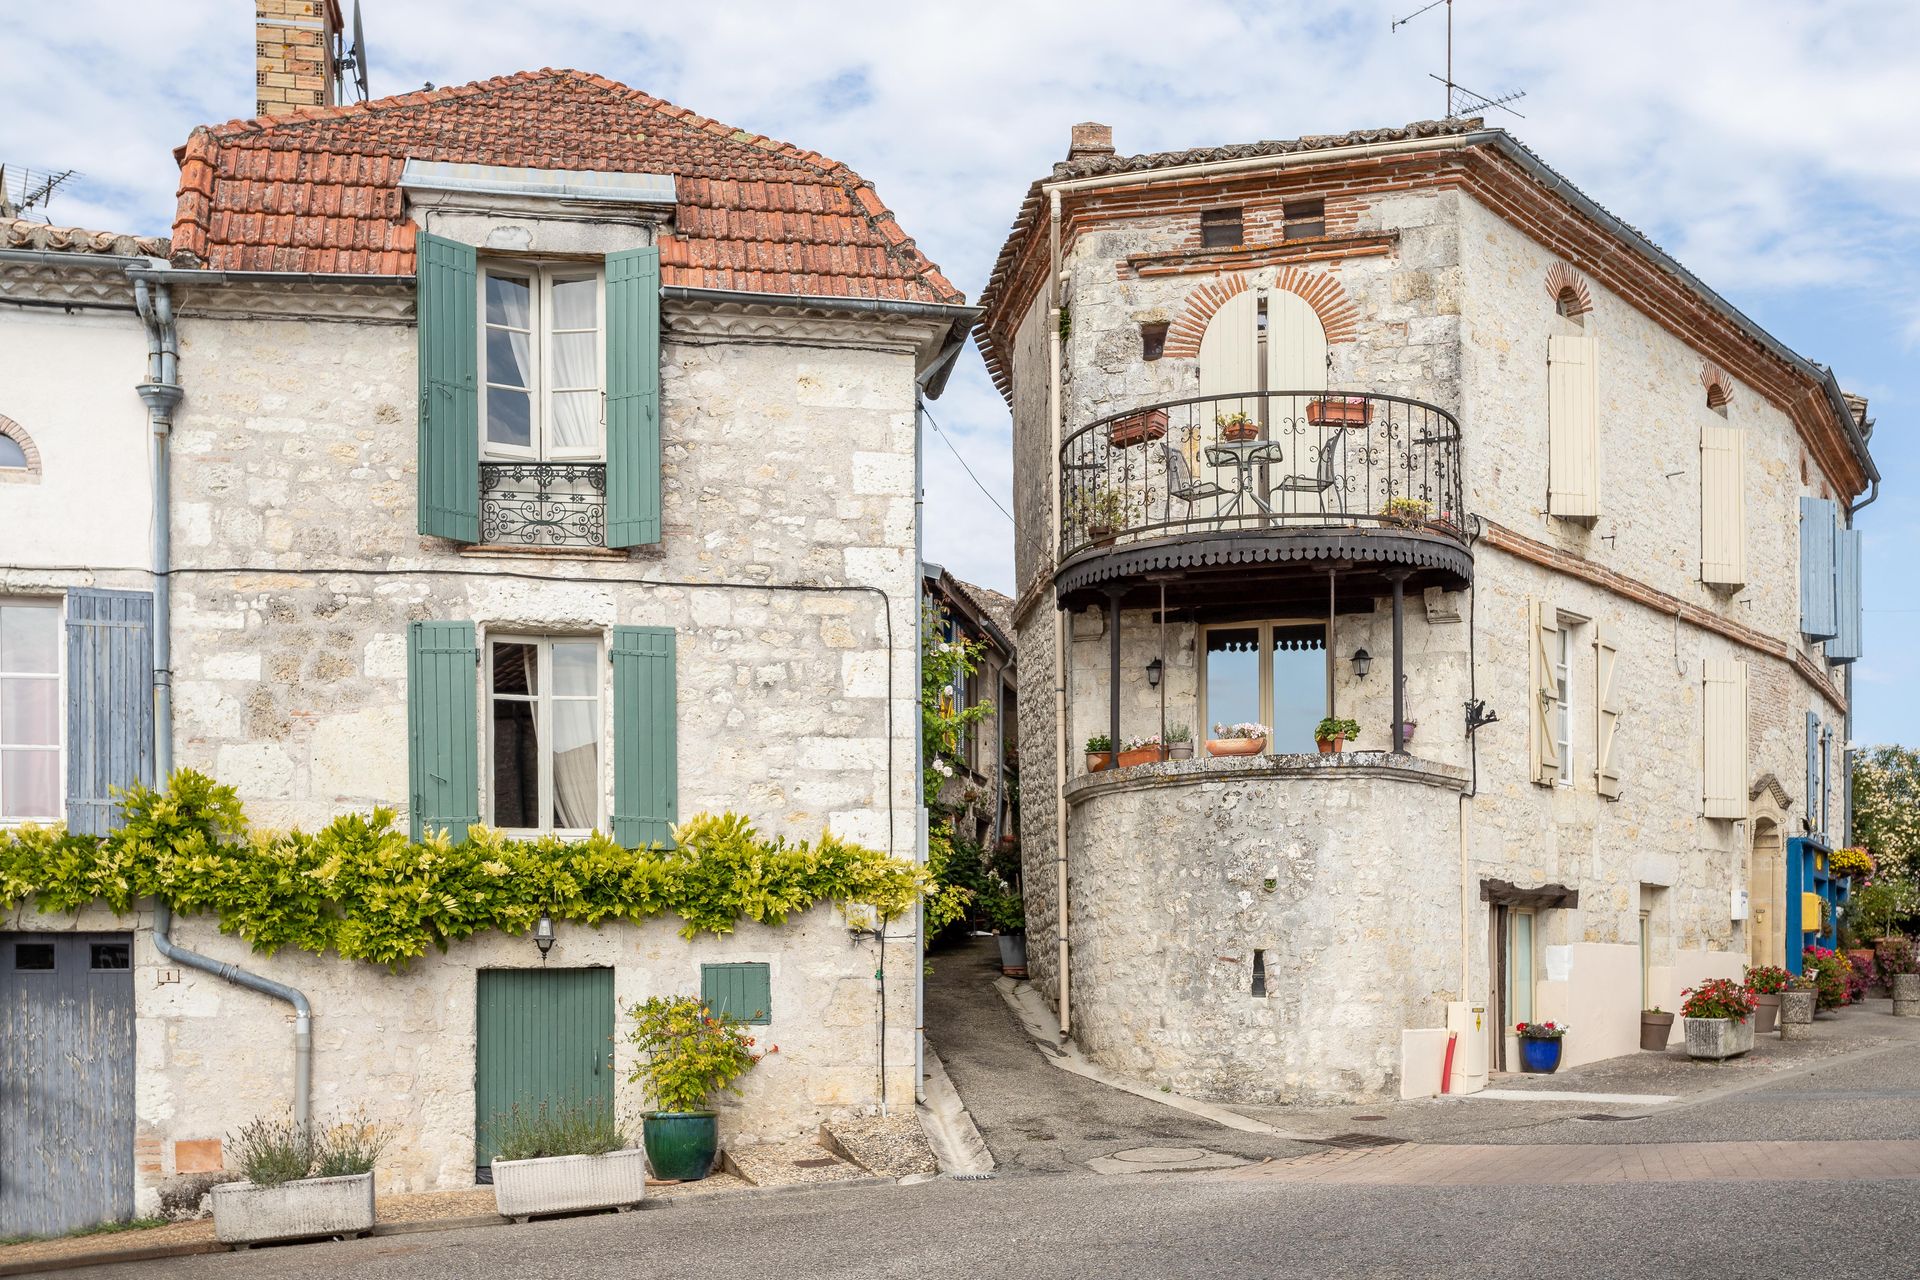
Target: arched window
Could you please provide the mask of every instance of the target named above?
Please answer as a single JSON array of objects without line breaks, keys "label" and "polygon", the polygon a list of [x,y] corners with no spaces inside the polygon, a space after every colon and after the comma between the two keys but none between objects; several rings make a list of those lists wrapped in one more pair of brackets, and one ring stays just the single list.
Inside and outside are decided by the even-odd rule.
[{"label": "arched window", "polygon": [[24,450],[17,441],[6,435],[0,435],[0,469],[26,469],[28,464]]},{"label": "arched window", "polygon": [[0,479],[37,478],[40,472],[40,455],[31,438],[20,425],[4,415],[0,415]]}]

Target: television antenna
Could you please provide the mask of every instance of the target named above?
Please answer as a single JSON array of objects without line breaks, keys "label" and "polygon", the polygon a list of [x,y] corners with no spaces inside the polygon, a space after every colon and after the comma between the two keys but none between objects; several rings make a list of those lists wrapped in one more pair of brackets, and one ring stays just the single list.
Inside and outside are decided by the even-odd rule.
[{"label": "television antenna", "polygon": [[23,168],[10,175],[5,165],[0,165],[0,217],[13,218],[22,217],[35,207],[47,205],[56,188],[81,176],[77,171],[69,170],[54,171]]},{"label": "television antenna", "polygon": [[[361,102],[370,98],[368,75],[368,55],[359,0],[355,0],[352,22],[353,28],[353,40],[351,46],[344,49],[336,47],[336,62],[344,74],[349,71]],[[336,45],[344,41],[344,33],[336,33]]]},{"label": "television antenna", "polygon": [[1446,53],[1446,75],[1442,77],[1429,72],[1430,77],[1442,83],[1446,90],[1446,104],[1445,119],[1453,119],[1463,115],[1498,108],[1520,118],[1525,116],[1506,105],[1527,95],[1522,91],[1512,91],[1493,98],[1468,89],[1453,79],[1453,0],[1432,0],[1427,4],[1404,17],[1393,20],[1390,30],[1394,32],[1430,10],[1445,5],[1447,24]]}]

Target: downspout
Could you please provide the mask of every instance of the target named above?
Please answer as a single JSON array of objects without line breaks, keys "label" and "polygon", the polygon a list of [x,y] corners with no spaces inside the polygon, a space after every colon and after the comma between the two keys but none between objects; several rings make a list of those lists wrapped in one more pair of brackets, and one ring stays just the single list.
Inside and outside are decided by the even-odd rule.
[{"label": "downspout", "polygon": [[[153,673],[155,779],[163,784],[173,771],[173,728],[170,643],[170,439],[174,411],[184,395],[178,378],[178,337],[170,292],[163,275],[150,284],[147,271],[133,276],[136,308],[146,327],[148,357],[146,377],[135,389],[146,406],[152,439],[152,570],[154,581]],[[311,1006],[302,992],[231,964],[220,962],[177,946],[171,939],[172,909],[164,899],[156,899],[152,939],[156,950],[169,961],[214,975],[225,981],[291,1003],[295,1013],[293,1114],[296,1124],[304,1128],[311,1120]]]},{"label": "downspout", "polygon": [[[1070,1037],[1070,971],[1068,879],[1068,806],[1064,792],[1067,781],[1068,726],[1067,721],[1067,684],[1069,676],[1068,623],[1056,600],[1054,614],[1055,700],[1055,758],[1057,983],[1058,1022],[1062,1041]],[[1060,251],[1061,194],[1055,189],[1051,194],[1048,332],[1049,336],[1049,409],[1052,530],[1050,556],[1057,556],[1063,525],[1061,451],[1063,434]]]}]

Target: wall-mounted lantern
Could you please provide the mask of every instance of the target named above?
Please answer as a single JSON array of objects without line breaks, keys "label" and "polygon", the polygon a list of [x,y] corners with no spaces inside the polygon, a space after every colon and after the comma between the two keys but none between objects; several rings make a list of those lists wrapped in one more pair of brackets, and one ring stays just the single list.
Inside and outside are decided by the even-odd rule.
[{"label": "wall-mounted lantern", "polygon": [[1369,673],[1372,661],[1371,656],[1365,648],[1355,649],[1351,660],[1356,678],[1364,679]]},{"label": "wall-mounted lantern", "polygon": [[1146,676],[1150,688],[1158,688],[1161,682],[1163,671],[1163,663],[1161,658],[1157,656],[1146,665]]},{"label": "wall-mounted lantern", "polygon": [[540,953],[543,964],[547,959],[549,953],[556,941],[554,926],[548,911],[543,911],[533,930],[533,939]]}]

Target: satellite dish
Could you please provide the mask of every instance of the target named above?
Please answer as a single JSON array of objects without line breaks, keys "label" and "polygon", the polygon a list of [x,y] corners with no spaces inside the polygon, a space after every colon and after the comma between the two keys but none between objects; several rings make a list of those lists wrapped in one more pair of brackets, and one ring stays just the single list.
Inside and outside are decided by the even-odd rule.
[{"label": "satellite dish", "polygon": [[365,101],[370,97],[367,70],[367,49],[359,0],[355,0],[353,15],[353,43],[343,61],[352,68],[352,76],[360,100]]}]

